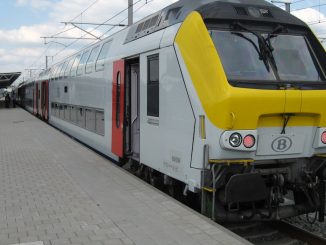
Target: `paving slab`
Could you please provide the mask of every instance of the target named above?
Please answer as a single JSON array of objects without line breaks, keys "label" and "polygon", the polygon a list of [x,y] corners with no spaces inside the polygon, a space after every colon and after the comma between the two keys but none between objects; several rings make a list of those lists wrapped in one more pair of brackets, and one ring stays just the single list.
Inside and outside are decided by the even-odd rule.
[{"label": "paving slab", "polygon": [[130,244],[143,245],[167,245],[230,244],[237,245],[250,243],[180,203],[115,165],[107,159],[23,110],[19,108],[0,109],[0,245],[18,244],[33,245],[63,245],[67,244],[98,245],[126,245]]}]

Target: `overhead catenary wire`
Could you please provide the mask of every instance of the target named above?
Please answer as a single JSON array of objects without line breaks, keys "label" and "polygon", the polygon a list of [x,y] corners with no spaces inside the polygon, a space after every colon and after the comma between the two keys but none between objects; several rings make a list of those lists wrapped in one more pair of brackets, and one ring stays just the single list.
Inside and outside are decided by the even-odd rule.
[{"label": "overhead catenary wire", "polygon": [[[74,21],[76,19],[80,16],[87,11],[97,3],[100,1],[98,0],[96,0],[93,2],[82,11],[76,16],[69,21]],[[38,56],[38,58],[34,60],[31,66],[30,67],[34,66],[37,61],[46,54],[47,51],[49,50],[53,43],[58,43],[56,42],[50,42],[48,47],[46,47],[44,51],[41,55],[42,56]],[[59,32],[52,35],[52,37],[54,37],[56,36],[72,30],[76,28],[77,27],[72,27],[65,30]],[[66,47],[68,46],[66,45],[65,45]]]},{"label": "overhead catenary wire", "polygon": [[[123,13],[128,10],[129,7],[127,7],[120,11],[116,14],[111,17],[98,25],[91,30],[89,31],[91,32],[98,29],[99,27],[115,18]],[[67,47],[62,48],[62,49],[55,54],[54,57],[58,55],[62,52],[68,47],[72,46],[74,44],[79,41],[77,38],[76,40],[68,44]],[[115,28],[117,27],[115,26],[112,27],[102,35],[99,37],[101,38],[106,34]],[[151,1],[145,0],[145,4],[142,5],[142,7],[147,4],[155,0],[149,0]],[[134,3],[133,2],[133,7],[134,6],[144,0],[139,0]],[[120,24],[128,18],[126,18],[119,22],[119,24]],[[85,34],[80,37],[84,37],[88,35],[87,34]],[[140,9],[136,9],[134,12],[138,11]]]}]

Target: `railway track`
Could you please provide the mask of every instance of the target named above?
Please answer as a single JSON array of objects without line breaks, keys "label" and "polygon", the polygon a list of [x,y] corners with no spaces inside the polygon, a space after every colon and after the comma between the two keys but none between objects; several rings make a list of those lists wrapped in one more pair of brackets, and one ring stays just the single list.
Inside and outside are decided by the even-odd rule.
[{"label": "railway track", "polygon": [[274,222],[258,222],[242,224],[235,224],[225,225],[225,227],[244,238],[250,242],[256,245],[307,245],[326,245],[326,239],[296,226],[283,221],[276,221]]}]

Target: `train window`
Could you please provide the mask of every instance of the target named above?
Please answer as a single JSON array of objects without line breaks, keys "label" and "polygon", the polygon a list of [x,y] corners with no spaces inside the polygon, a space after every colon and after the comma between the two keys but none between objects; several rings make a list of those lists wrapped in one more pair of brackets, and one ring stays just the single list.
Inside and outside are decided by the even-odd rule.
[{"label": "train window", "polygon": [[76,56],[73,63],[70,73],[70,76],[76,76],[76,72],[81,56],[81,54],[80,54]]},{"label": "train window", "polygon": [[100,135],[104,135],[104,111],[102,111],[96,110],[96,133]]},{"label": "train window", "polygon": [[69,106],[65,105],[64,106],[64,119],[67,121],[71,120],[70,119],[70,111],[69,108],[70,110]]},{"label": "train window", "polygon": [[53,79],[54,79],[56,71],[58,67],[57,65],[55,66],[53,66],[51,70],[51,73],[50,78]]},{"label": "train window", "polygon": [[76,108],[75,106],[71,106],[70,113],[70,121],[75,124],[77,123],[77,113]]},{"label": "train window", "polygon": [[70,75],[70,71],[74,62],[74,60],[72,57],[67,64],[64,74],[65,77],[68,77]]},{"label": "train window", "polygon": [[111,41],[107,41],[109,42],[104,43],[99,54],[95,67],[96,71],[99,71],[104,69],[104,59],[107,57],[108,53],[109,50],[111,45]]},{"label": "train window", "polygon": [[148,66],[147,91],[147,114],[148,116],[159,117],[159,55],[155,55],[153,56],[149,56],[148,59]]},{"label": "train window", "polygon": [[68,86],[64,86],[64,93],[67,93],[68,91]]},{"label": "train window", "polygon": [[314,61],[314,57],[310,50],[306,40],[303,36],[282,35],[278,35],[271,39],[271,44],[274,50],[273,54],[278,73],[282,81],[322,81],[322,74],[318,70],[318,64]]},{"label": "train window", "polygon": [[58,117],[58,106],[55,102],[54,109],[54,116]]},{"label": "train window", "polygon": [[120,99],[121,83],[121,77],[120,70],[117,74],[116,95],[116,127],[119,128],[120,126]]},{"label": "train window", "polygon": [[60,70],[61,72],[62,66],[64,64],[59,64],[56,70],[54,78],[57,79],[59,78]]},{"label": "train window", "polygon": [[95,114],[96,114],[94,109],[86,108],[88,109],[85,109],[86,125],[86,129],[91,131],[94,132],[95,130]]},{"label": "train window", "polygon": [[60,119],[64,119],[64,107],[61,103],[59,106],[59,117]]},{"label": "train window", "polygon": [[80,107],[79,106],[77,113],[77,125],[84,128],[85,126],[85,112],[84,108]]},{"label": "train window", "polygon": [[55,103],[52,103],[51,106],[51,113],[54,117],[55,115],[56,106]]},{"label": "train window", "polygon": [[68,61],[67,61],[63,63],[59,76],[59,78],[63,78],[64,77],[64,73],[68,64]]},{"label": "train window", "polygon": [[[271,81],[276,79],[272,69],[269,69],[269,64],[264,62],[264,59],[260,57],[259,45],[259,42],[254,34],[246,32],[236,33],[238,32],[218,31],[212,30],[210,33],[212,38],[223,64],[223,67],[229,80],[232,81],[245,80],[243,81],[253,80],[260,81],[262,80],[267,81]],[[230,57],[238,57],[235,59],[230,59]]]},{"label": "train window", "polygon": [[90,50],[88,50],[84,52],[80,60],[77,71],[77,75],[82,75],[84,72],[85,64],[89,56]]},{"label": "train window", "polygon": [[90,73],[92,72],[94,67],[94,63],[98,54],[99,49],[99,45],[93,48],[89,57],[86,64],[86,73]]}]

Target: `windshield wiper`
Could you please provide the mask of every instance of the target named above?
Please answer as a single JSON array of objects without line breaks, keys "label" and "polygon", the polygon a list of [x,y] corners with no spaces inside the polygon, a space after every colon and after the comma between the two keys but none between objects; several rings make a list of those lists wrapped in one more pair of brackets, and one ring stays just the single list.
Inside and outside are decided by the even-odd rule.
[{"label": "windshield wiper", "polygon": [[241,33],[239,32],[231,32],[231,34],[236,35],[246,40],[252,44],[254,48],[257,52],[260,60],[264,59],[263,58],[258,46],[256,44],[253,40],[247,37]]},{"label": "windshield wiper", "polygon": [[274,66],[276,70],[278,70],[276,62],[274,58],[273,53],[274,49],[271,43],[271,39],[276,37],[278,36],[277,34],[287,31],[287,30],[284,26],[280,25],[278,25],[272,32],[268,34],[268,36],[264,39],[267,45],[270,52],[270,57],[269,57]]},{"label": "windshield wiper", "polygon": [[274,49],[271,43],[271,39],[277,37],[278,34],[283,32],[287,32],[287,30],[284,26],[280,25],[279,25],[274,29],[273,30],[273,31],[269,33],[267,37],[266,36],[265,40],[268,44],[270,48],[271,52],[275,51],[274,50]]},{"label": "windshield wiper", "polygon": [[247,28],[240,23],[239,22],[235,22],[234,24],[233,22],[233,29],[239,29],[250,33],[257,37],[258,41],[259,49],[260,56],[264,63],[268,72],[270,72],[269,60],[271,60],[271,61],[276,69],[277,69],[275,60],[274,59],[271,48],[264,37],[260,34],[254,31]]}]

